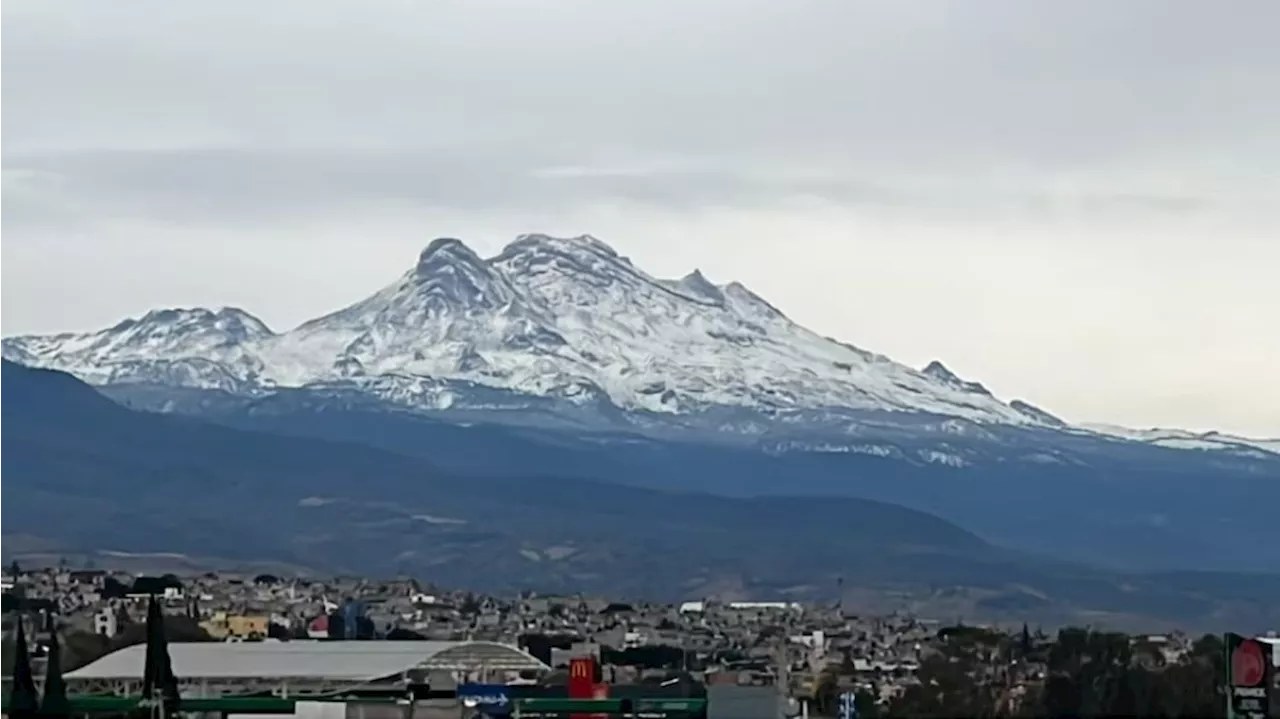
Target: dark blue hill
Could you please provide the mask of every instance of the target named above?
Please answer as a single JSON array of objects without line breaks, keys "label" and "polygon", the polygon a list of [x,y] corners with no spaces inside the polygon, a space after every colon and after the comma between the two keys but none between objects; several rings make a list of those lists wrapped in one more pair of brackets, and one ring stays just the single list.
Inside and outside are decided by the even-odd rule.
[{"label": "dark blue hill", "polygon": [[[397,564],[386,546],[362,545],[355,540],[364,529],[393,527],[411,541],[418,537],[502,536],[511,542],[512,562],[521,562],[520,549],[559,540],[583,545],[588,552],[619,553],[612,543],[642,541],[693,547],[708,553],[693,563],[740,553],[755,540],[787,540],[784,547],[756,549],[767,562],[772,554],[803,553],[830,554],[860,548],[890,551],[895,548],[989,555],[996,552],[976,536],[928,514],[883,503],[860,500],[817,502],[796,498],[757,500],[670,493],[566,477],[464,474],[415,458],[358,444],[240,430],[178,416],[130,411],[66,374],[7,363],[3,363],[3,449],[5,480],[5,532],[48,536],[72,547],[148,551],[178,551],[246,557],[259,553],[322,568],[333,558],[333,569]],[[315,539],[316,520],[331,521],[337,513],[353,523],[328,539]],[[68,519],[54,527],[48,518],[50,511]]]},{"label": "dark blue hill", "polygon": [[[736,498],[605,483],[575,476],[591,463],[557,472],[518,472],[513,459],[495,459],[480,472],[465,473],[449,464],[460,457],[507,452],[488,430],[451,427],[417,452],[449,457],[442,464],[358,443],[249,431],[178,416],[126,410],[69,375],[3,363],[4,551],[15,554],[9,537],[38,537],[70,552],[169,552],[242,561],[275,560],[326,572],[409,573],[446,584],[498,590],[529,588],[671,598],[726,592],[740,596],[832,597],[838,576],[850,587],[911,594],[923,603],[967,597],[971,612],[1065,620],[1080,609],[1138,615],[1179,622],[1222,621],[1234,626],[1273,621],[1274,607],[1239,600],[1231,575],[1215,575],[1206,583],[1190,573],[1163,578],[1124,575],[1008,552],[936,516],[891,504],[854,498]],[[368,416],[367,433],[393,430]],[[1251,588],[1280,582],[1261,576],[1248,578]],[[504,428],[506,434],[545,448],[545,443]],[[1215,592],[1234,600],[1226,614]]]},{"label": "dark blue hill", "polygon": [[766,453],[755,447],[471,422],[464,426],[400,410],[358,395],[331,396],[302,390],[283,390],[254,402],[202,390],[181,394],[169,389],[116,388],[107,391],[123,401],[150,408],[170,403],[196,416],[239,428],[363,444],[424,459],[455,472],[504,476],[527,474],[598,479],[630,486],[737,497],[793,496],[866,498],[920,510],[959,524],[1000,545],[1074,561],[1136,571],[1170,570],[1263,571],[1280,566],[1280,545],[1270,539],[1275,507],[1280,505],[1280,458],[1251,462],[1216,460],[1213,455],[1057,434],[1043,438],[1028,432],[1024,454],[1039,451],[1041,444],[1061,450],[1066,460],[1054,463],[999,457],[963,469],[860,454],[810,452]]}]

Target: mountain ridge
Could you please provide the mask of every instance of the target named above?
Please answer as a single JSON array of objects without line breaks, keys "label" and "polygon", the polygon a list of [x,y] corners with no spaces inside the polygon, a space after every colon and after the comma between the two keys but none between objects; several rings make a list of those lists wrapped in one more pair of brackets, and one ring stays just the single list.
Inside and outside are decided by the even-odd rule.
[{"label": "mountain ridge", "polygon": [[809,332],[739,283],[713,284],[699,271],[677,281],[652,278],[598,239],[524,235],[487,260],[452,237],[431,242],[397,279],[361,300],[279,333],[239,309],[155,311],[96,333],[5,339],[5,358],[72,372],[130,408],[189,416],[241,428],[359,443],[450,465],[456,472],[493,471],[600,479],[643,488],[744,497],[794,495],[875,499],[929,512],[1015,549],[1126,569],[1260,569],[1280,563],[1280,550],[1261,538],[1257,551],[1238,552],[1240,538],[1264,535],[1265,507],[1280,502],[1280,450],[1223,436],[1171,439],[1163,433],[1118,433],[1071,425],[1027,402],[1003,402],[938,361],[916,371],[870,351]]},{"label": "mountain ridge", "polygon": [[[4,355],[15,361],[65,370],[98,384],[140,381],[138,362],[176,363],[190,368],[186,374],[169,374],[189,386],[231,386],[239,391],[261,391],[357,377],[397,375],[468,381],[542,396],[580,384],[583,396],[598,390],[621,409],[679,414],[710,405],[770,410],[844,408],[880,411],[923,411],[1012,424],[1035,422],[992,397],[978,399],[961,383],[942,380],[849,345],[817,337],[740,284],[714,285],[699,272],[675,281],[655,279],[594,237],[559,238],[523,234],[492,257],[483,259],[457,238],[432,240],[408,273],[364,299],[276,334],[254,317],[257,333],[220,321],[207,309],[155,311],[95,334],[5,338]],[[216,363],[225,377],[202,378],[203,362]]]},{"label": "mountain ridge", "polygon": [[[670,421],[686,428],[704,414],[700,428],[714,434],[730,431],[749,436],[768,424],[813,424],[827,434],[843,424],[853,435],[866,414],[937,416],[973,423],[1091,433],[1129,441],[1146,441],[1141,436],[1074,426],[1022,400],[1002,401],[981,384],[959,378],[937,360],[918,371],[870,351],[808,331],[740,283],[713,284],[699,269],[676,281],[653,278],[604,242],[589,235],[567,238],[525,233],[491,257],[483,258],[458,238],[438,238],[427,245],[407,273],[363,299],[278,333],[246,311],[235,308],[157,310],[97,332],[4,338],[3,357],[25,364],[64,370],[96,385],[157,385],[222,390],[253,397],[286,388],[350,386],[422,412],[493,403],[492,390],[512,393],[500,406],[527,407],[547,399],[558,402],[556,413],[603,403],[616,408],[610,421],[645,426]],[[1280,456],[1273,444],[1236,439],[1197,447],[1243,453],[1259,450]]]}]

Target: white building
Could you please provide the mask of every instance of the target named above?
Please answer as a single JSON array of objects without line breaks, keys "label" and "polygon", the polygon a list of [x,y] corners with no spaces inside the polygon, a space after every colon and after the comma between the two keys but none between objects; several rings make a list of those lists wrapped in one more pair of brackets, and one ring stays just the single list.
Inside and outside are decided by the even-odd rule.
[{"label": "white building", "polygon": [[109,637],[113,637],[117,635],[119,631],[119,626],[117,614],[112,607],[106,607],[99,610],[94,614],[93,621],[94,633]]}]

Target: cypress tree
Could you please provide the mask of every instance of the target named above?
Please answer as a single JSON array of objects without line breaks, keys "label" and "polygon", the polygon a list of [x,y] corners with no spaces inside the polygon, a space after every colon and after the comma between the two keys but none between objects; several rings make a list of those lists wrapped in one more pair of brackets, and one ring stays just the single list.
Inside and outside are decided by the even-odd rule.
[{"label": "cypress tree", "polygon": [[163,708],[163,717],[175,716],[179,707],[179,690],[176,676],[173,671],[167,645],[163,615],[156,598],[153,594],[149,599],[146,628],[146,652],[144,668],[142,695],[144,700],[153,708],[159,707]]},{"label": "cypress tree", "polygon": [[61,666],[61,650],[53,615],[49,615],[48,628],[51,638],[47,658],[44,694],[40,707],[40,714],[44,717],[54,718],[59,717],[69,717],[71,713]]},{"label": "cypress tree", "polygon": [[10,693],[8,715],[17,719],[28,719],[35,716],[39,708],[37,693],[25,636],[23,616],[19,613],[15,642],[15,662]]}]

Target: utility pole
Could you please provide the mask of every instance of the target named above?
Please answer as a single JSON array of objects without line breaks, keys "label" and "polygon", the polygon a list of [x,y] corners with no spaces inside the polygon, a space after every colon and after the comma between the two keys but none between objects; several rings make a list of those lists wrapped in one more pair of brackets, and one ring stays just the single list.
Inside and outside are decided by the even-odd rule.
[{"label": "utility pole", "polygon": [[785,716],[787,712],[788,702],[790,698],[790,682],[786,652],[786,644],[785,637],[779,637],[774,639],[774,662],[775,688],[778,699],[778,716]]},{"label": "utility pole", "polygon": [[844,617],[843,602],[844,595],[843,590],[844,578],[842,575],[837,577],[837,610],[840,616],[840,618],[843,622]]}]

